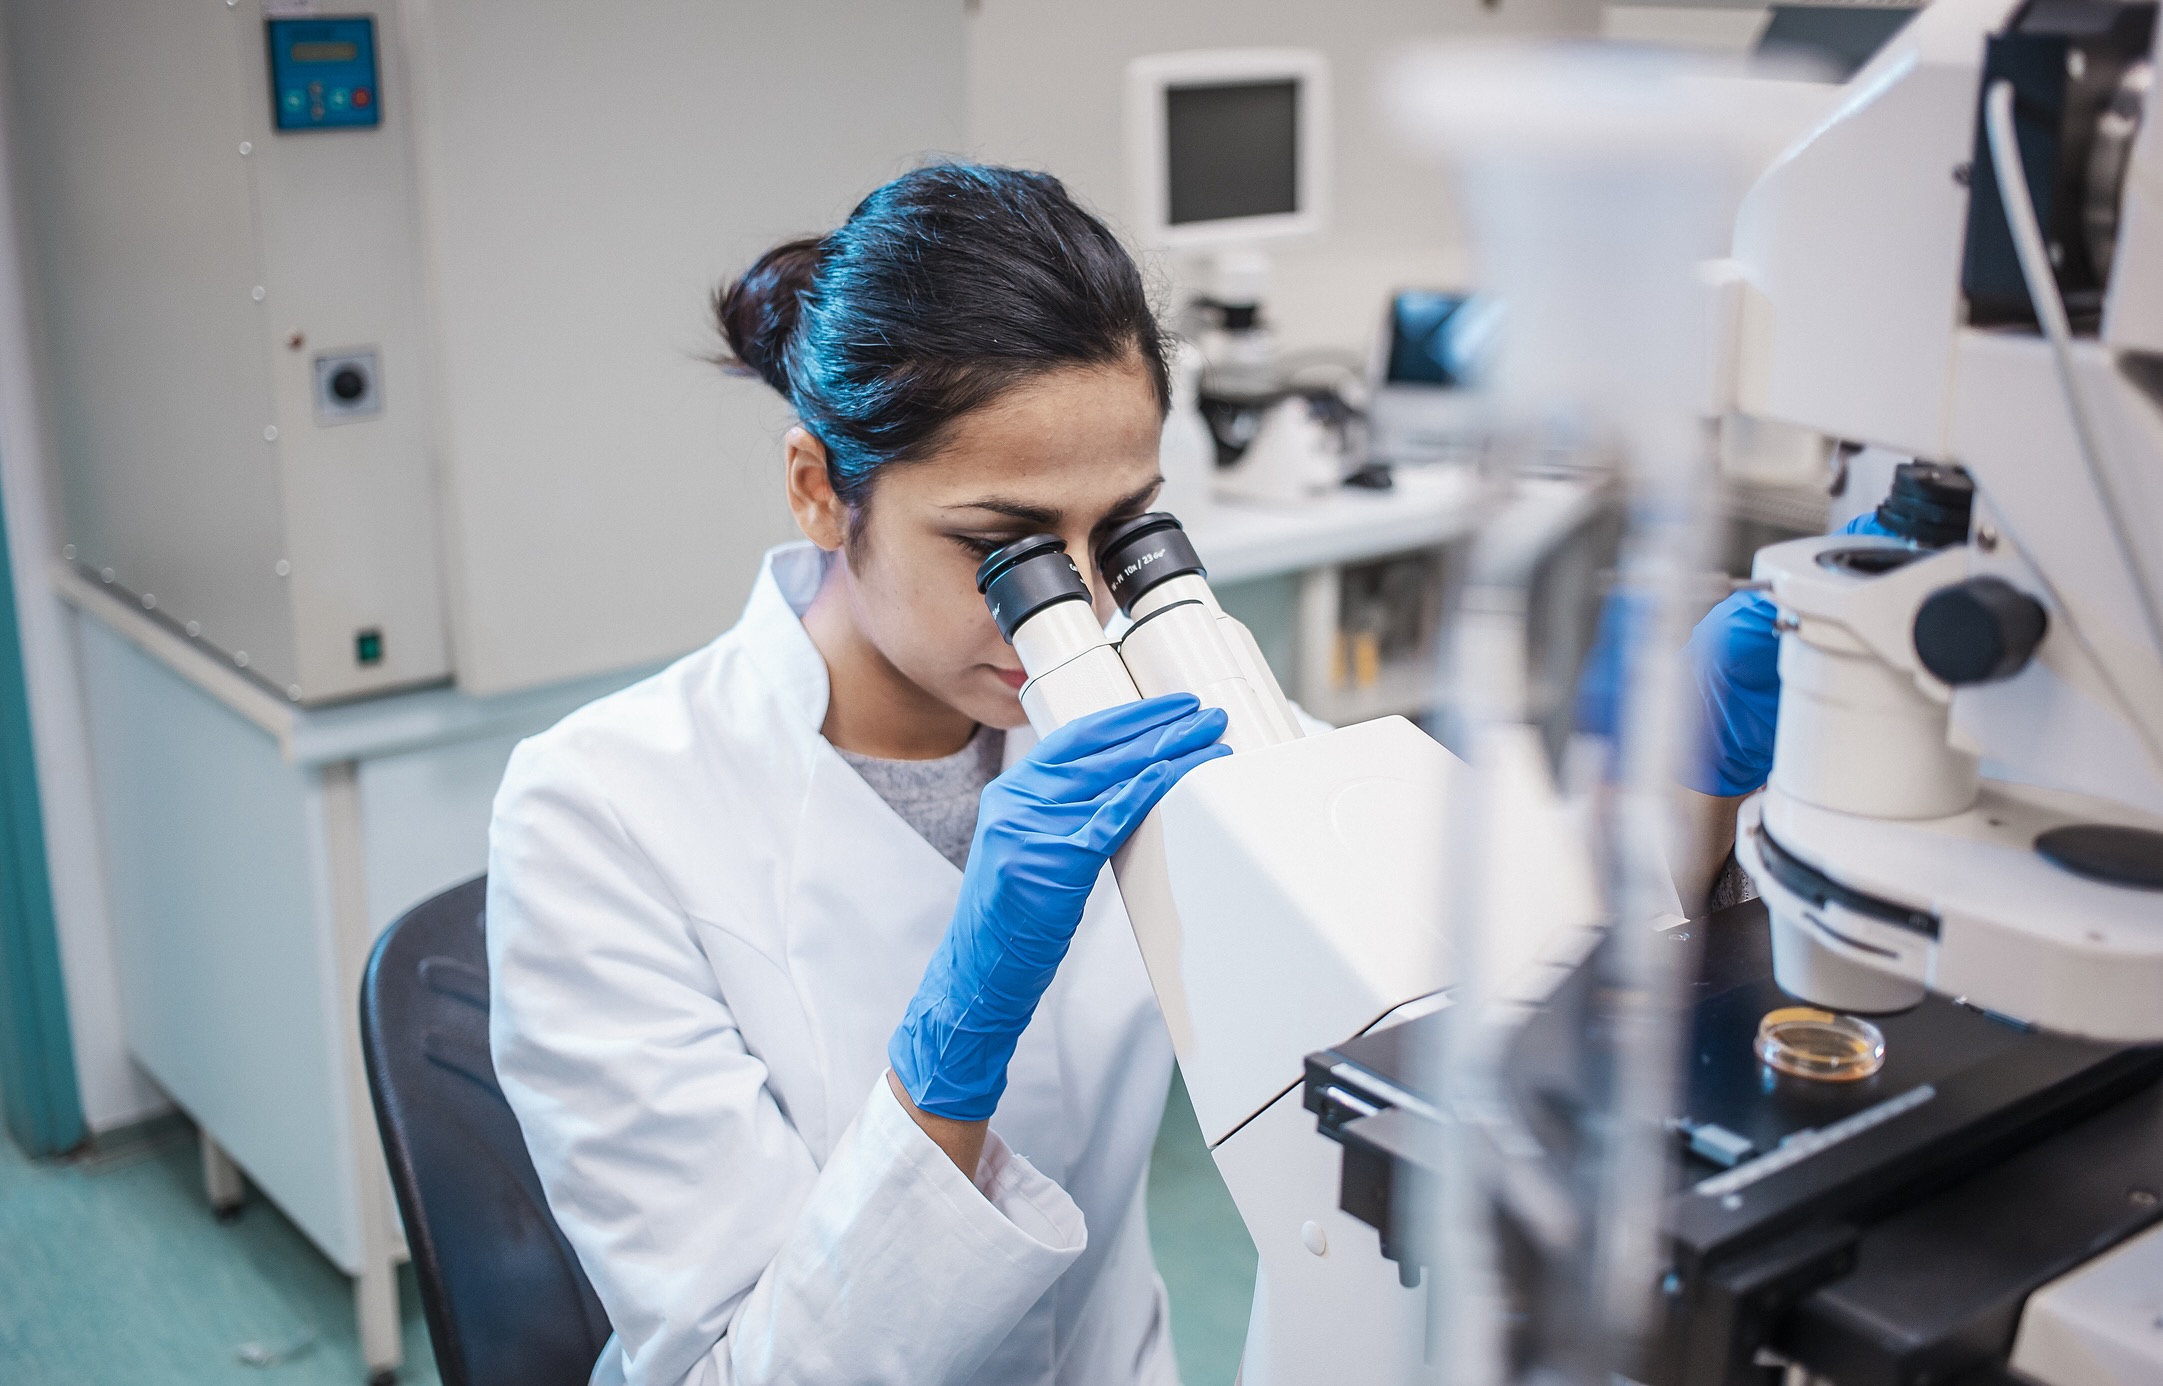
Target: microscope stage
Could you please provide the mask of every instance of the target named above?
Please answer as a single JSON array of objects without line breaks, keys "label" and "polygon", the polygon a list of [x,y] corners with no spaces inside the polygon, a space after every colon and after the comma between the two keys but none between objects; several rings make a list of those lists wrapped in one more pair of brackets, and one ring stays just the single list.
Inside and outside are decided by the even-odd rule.
[{"label": "microscope stage", "polygon": [[[1751,1049],[1759,1018],[1794,1001],[1773,984],[1766,911],[1754,900],[1691,923],[1682,945],[1698,950],[1690,1004],[1691,1060],[1684,1111],[1678,1114],[1678,1182],[1664,1215],[1676,1326],[1650,1379],[1701,1386],[1737,1381],[1760,1348],[1794,1359],[1841,1382],[1923,1383],[1970,1365],[2005,1362],[2027,1294],[2163,1217],[2163,1048],[2096,1043],[2025,1029],[1936,995],[1900,1014],[1871,1017],[1886,1035],[1885,1067],[1862,1082],[1824,1083],[1773,1074]],[[1445,1018],[1437,1013],[1362,1035],[1308,1059],[1306,1101],[1324,1133],[1344,1145],[1340,1205],[1381,1232],[1385,1254],[1411,1264],[1429,1261],[1431,1238],[1398,1211],[1426,1205],[1423,1189],[1434,1177],[1436,1107],[1426,1083]],[[1520,1031],[1507,1060],[1507,1081],[1520,1119],[1551,1155],[1577,1145],[1566,1115],[1588,1107],[1576,1040],[1593,971],[1587,967]],[[1690,1132],[1704,1127],[1736,1139],[1706,1142],[1722,1160],[1691,1151]]]}]

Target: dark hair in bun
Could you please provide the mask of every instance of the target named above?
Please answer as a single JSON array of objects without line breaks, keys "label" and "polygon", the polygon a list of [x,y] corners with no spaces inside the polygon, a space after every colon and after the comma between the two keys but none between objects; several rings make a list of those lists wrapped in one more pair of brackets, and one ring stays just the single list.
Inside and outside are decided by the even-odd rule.
[{"label": "dark hair in bun", "polygon": [[787,398],[791,393],[782,357],[797,320],[800,297],[810,285],[823,242],[820,238],[785,241],[763,254],[743,276],[716,293],[716,315],[733,357],[723,364],[736,373],[756,376]]},{"label": "dark hair in bun", "polygon": [[875,190],[831,234],[778,244],[715,296],[716,317],[732,353],[724,365],[757,376],[787,398],[827,451],[830,480],[845,502],[860,506],[879,467],[935,452],[952,421],[1049,370],[1141,361],[1162,412],[1170,396],[1164,344],[1136,264],[1104,224],[1076,203],[1056,177],[1004,167],[951,163],[915,169]]}]

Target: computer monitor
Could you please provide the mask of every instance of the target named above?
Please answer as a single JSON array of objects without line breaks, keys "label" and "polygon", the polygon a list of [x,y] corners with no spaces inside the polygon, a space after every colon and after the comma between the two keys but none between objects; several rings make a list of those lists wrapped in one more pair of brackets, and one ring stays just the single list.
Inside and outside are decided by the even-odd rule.
[{"label": "computer monitor", "polygon": [[1129,161],[1133,176],[1139,233],[1149,245],[1172,249],[1207,249],[1316,231],[1325,223],[1329,168],[1328,64],[1320,53],[1304,50],[1252,49],[1166,54],[1138,58],[1129,67]]},{"label": "computer monitor", "polygon": [[1497,301],[1468,294],[1423,290],[1401,290],[1392,295],[1383,331],[1374,384],[1383,388],[1394,386],[1464,387],[1475,383],[1491,347],[1500,314]]},{"label": "computer monitor", "polygon": [[1501,303],[1488,297],[1456,292],[1402,290],[1393,294],[1383,321],[1369,375],[1369,451],[1376,460],[1405,463],[1441,460],[1458,454],[1484,421],[1478,388],[1492,355],[1495,333],[1501,318]]}]

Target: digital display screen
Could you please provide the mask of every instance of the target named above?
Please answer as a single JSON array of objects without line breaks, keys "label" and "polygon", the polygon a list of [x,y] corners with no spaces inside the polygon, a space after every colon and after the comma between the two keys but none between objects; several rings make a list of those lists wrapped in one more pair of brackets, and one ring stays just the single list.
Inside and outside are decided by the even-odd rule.
[{"label": "digital display screen", "polygon": [[1287,79],[1170,87],[1165,94],[1165,113],[1168,222],[1173,226],[1298,212],[1300,82]]},{"label": "digital display screen", "polygon": [[372,128],[381,124],[381,95],[376,62],[375,21],[368,15],[267,20],[266,29],[274,125],[280,132]]},{"label": "digital display screen", "polygon": [[334,63],[351,62],[359,56],[359,46],[351,42],[323,41],[300,41],[292,44],[289,51],[292,59],[300,63]]}]

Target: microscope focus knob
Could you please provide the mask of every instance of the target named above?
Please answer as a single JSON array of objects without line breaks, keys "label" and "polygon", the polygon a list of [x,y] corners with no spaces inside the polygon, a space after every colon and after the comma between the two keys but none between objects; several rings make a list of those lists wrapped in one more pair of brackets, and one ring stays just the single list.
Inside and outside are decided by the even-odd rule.
[{"label": "microscope focus knob", "polygon": [[1955,686],[1993,681],[2013,675],[2025,666],[2047,630],[2047,613],[2041,604],[2001,579],[1983,575],[1939,590],[1924,601],[1916,616],[1913,634],[1915,649],[1923,666],[1944,683]]}]

